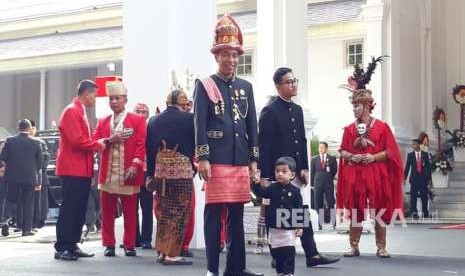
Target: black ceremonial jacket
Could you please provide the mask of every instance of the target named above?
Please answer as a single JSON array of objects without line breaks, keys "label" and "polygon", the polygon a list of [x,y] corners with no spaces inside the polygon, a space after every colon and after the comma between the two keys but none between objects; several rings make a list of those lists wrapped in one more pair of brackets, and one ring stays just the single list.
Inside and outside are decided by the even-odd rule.
[{"label": "black ceremonial jacket", "polygon": [[224,79],[221,75],[216,74],[211,76],[218,87],[224,101],[223,105],[214,104],[209,98],[203,84],[197,80],[194,95],[194,117],[196,148],[196,155],[199,160],[209,160],[211,164],[241,165],[247,165],[249,162],[258,160],[258,142],[257,121],[252,84],[245,80],[235,77],[229,80]]}]

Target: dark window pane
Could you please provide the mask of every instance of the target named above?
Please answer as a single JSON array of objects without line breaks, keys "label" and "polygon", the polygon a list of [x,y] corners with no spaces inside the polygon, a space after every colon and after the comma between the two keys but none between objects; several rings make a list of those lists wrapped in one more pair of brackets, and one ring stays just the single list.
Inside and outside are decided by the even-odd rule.
[{"label": "dark window pane", "polygon": [[362,55],[356,55],[356,63],[359,64],[363,64]]},{"label": "dark window pane", "polygon": [[250,65],[246,65],[245,68],[245,74],[247,75],[251,75],[252,73],[252,66]]},{"label": "dark window pane", "polygon": [[362,44],[357,44],[356,47],[356,53],[362,53]]},{"label": "dark window pane", "polygon": [[354,61],[354,57],[355,56],[351,55],[349,57],[349,65],[354,65],[355,64]]},{"label": "dark window pane", "polygon": [[252,56],[250,55],[245,55],[245,64],[251,64],[252,62]]},{"label": "dark window pane", "polygon": [[349,54],[353,54],[354,52],[354,45],[349,45]]},{"label": "dark window pane", "polygon": [[243,75],[244,73],[244,68],[241,66],[240,65],[237,69],[237,74],[239,75]]}]

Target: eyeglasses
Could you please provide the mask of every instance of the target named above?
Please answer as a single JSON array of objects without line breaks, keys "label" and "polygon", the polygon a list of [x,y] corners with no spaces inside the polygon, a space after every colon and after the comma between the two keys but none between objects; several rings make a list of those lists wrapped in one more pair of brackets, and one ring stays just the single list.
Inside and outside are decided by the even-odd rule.
[{"label": "eyeglasses", "polygon": [[144,110],[135,110],[135,113],[138,114],[147,114],[148,112]]},{"label": "eyeglasses", "polygon": [[296,85],[298,85],[299,81],[297,78],[293,78],[295,79],[291,79],[281,82],[280,84]]}]

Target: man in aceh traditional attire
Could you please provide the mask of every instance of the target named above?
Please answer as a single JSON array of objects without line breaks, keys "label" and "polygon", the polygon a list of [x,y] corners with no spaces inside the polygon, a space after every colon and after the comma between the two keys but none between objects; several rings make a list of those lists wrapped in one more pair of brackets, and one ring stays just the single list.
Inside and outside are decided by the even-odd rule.
[{"label": "man in aceh traditional attire", "polygon": [[94,135],[95,139],[110,137],[106,142],[108,146],[101,155],[98,186],[101,191],[100,195],[102,214],[102,242],[105,247],[104,255],[110,257],[115,255],[115,232],[114,225],[118,199],[122,202],[124,221],[124,232],[123,243],[126,256],[135,256],[136,227],[136,213],[137,195],[140,191],[140,187],[144,182],[144,171],[146,127],[145,118],[124,109],[127,102],[127,90],[121,81],[108,81],[106,87],[110,107],[114,113],[104,118],[99,120],[96,131]]},{"label": "man in aceh traditional attire", "polygon": [[386,224],[396,219],[403,219],[403,209],[402,186],[403,174],[402,163],[398,146],[388,124],[371,116],[374,105],[374,101],[371,91],[364,87],[369,82],[377,62],[383,61],[381,56],[369,64],[366,72],[356,66],[353,76],[349,77],[349,85],[344,87],[352,92],[351,101],[356,121],[345,127],[340,150],[341,155],[340,166],[337,188],[337,207],[340,213],[342,208],[348,211],[351,222],[349,233],[350,250],[343,255],[349,257],[360,256],[358,245],[362,231],[361,222],[368,217],[368,210],[375,219],[375,231],[377,251],[377,256],[383,258],[391,257],[386,250]]},{"label": "man in aceh traditional attire", "polygon": [[167,109],[160,114],[151,118],[148,125],[146,145],[147,151],[147,172],[150,177],[154,176],[154,182],[158,203],[157,229],[155,247],[160,253],[158,261],[166,265],[189,265],[193,262],[182,257],[183,245],[191,215],[193,188],[193,160],[195,148],[194,123],[193,114],[183,110],[188,101],[185,93],[179,89],[175,89],[169,93],[166,101]]},{"label": "man in aceh traditional attire", "polygon": [[194,95],[194,115],[196,142],[196,155],[199,160],[199,173],[205,181],[205,187],[206,205],[204,211],[204,229],[208,270],[207,275],[218,275],[220,240],[220,214],[223,206],[227,207],[227,224],[228,228],[227,249],[227,260],[224,275],[264,275],[246,270],[244,231],[243,221],[244,203],[250,202],[250,177],[255,175],[257,170],[258,150],[258,141],[256,113],[252,85],[248,82],[235,76],[235,72],[240,56],[244,51],[242,45],[242,34],[240,28],[231,16],[225,15],[218,22],[215,29],[215,40],[211,51],[214,55],[219,67],[217,73],[196,83]]}]

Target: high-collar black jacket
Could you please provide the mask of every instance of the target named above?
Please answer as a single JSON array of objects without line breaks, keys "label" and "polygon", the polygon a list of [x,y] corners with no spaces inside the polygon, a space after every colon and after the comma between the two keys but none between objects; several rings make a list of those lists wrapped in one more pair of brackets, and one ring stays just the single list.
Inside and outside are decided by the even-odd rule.
[{"label": "high-collar black jacket", "polygon": [[277,159],[284,156],[288,156],[295,159],[297,167],[297,175],[299,175],[300,171],[308,168],[307,141],[305,132],[303,112],[301,107],[293,102],[288,102],[278,97],[273,102],[263,108],[260,115],[259,122],[259,144],[260,152],[259,167],[261,171],[261,177],[275,180],[274,173],[275,163]]},{"label": "high-collar black jacket", "polygon": [[[303,223],[304,221],[303,217],[304,213],[302,197],[299,189],[290,183],[283,185],[277,182],[273,182],[267,187],[262,187],[258,184],[253,184],[253,189],[256,194],[263,198],[270,199],[270,202],[266,209],[266,223],[268,227],[286,229],[302,228],[292,224],[292,220]],[[287,217],[286,221],[288,225],[285,225],[278,220],[278,217],[282,218]],[[289,216],[283,216],[285,215],[277,212],[288,211]],[[293,217],[292,210],[295,210],[294,216],[302,216],[300,217]]]},{"label": "high-collar black jacket", "polygon": [[246,165],[253,161],[257,161],[258,157],[258,140],[256,112],[253,91],[251,83],[245,80],[235,77],[233,79],[227,80],[216,74],[211,76],[218,87],[224,102],[221,108],[210,100],[202,83],[197,80],[194,95],[194,115],[196,142],[196,155],[199,160],[208,160],[213,164],[238,165]]}]

